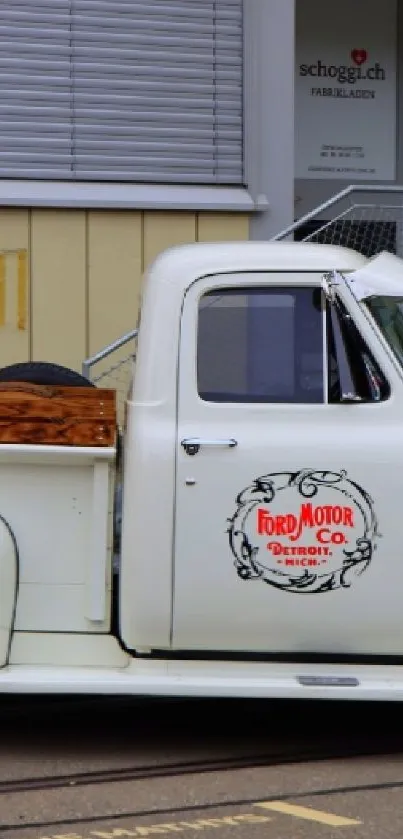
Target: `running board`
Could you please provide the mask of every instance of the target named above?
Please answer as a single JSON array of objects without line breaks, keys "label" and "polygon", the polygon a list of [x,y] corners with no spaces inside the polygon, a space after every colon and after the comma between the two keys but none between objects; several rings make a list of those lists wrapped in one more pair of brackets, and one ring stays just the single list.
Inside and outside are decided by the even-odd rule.
[{"label": "running board", "polygon": [[36,666],[12,665],[0,671],[0,693],[140,695],[147,696],[268,698],[291,699],[388,700],[403,701],[403,666],[349,665],[309,665],[277,663],[200,662],[131,660],[127,666],[121,668]]}]

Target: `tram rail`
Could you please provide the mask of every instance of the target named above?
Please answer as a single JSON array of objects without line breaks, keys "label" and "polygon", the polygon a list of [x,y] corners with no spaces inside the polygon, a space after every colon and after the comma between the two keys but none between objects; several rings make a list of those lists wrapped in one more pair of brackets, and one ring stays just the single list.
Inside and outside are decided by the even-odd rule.
[{"label": "tram rail", "polygon": [[328,743],[321,746],[278,749],[268,753],[261,753],[196,760],[143,765],[54,775],[25,777],[0,781],[0,795],[33,791],[42,791],[96,785],[148,780],[150,779],[178,777],[188,775],[241,770],[318,761],[325,761],[358,757],[381,756],[391,756],[402,751],[402,744],[394,738],[387,738],[374,742],[370,739],[352,743],[349,737],[348,742]]}]

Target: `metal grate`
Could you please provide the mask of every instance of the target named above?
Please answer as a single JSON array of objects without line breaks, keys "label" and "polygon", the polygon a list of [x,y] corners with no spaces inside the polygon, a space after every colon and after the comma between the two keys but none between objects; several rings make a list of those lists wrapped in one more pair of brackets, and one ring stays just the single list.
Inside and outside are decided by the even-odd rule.
[{"label": "metal grate", "polygon": [[[310,221],[297,230],[294,236],[295,241],[307,241],[335,245],[341,245],[353,249],[367,257],[371,257],[383,250],[396,253],[398,239],[402,229],[402,207],[382,208],[383,219],[374,219],[375,207],[353,207],[343,218],[321,222]],[[375,215],[380,215],[378,207]]]},{"label": "metal grate", "polygon": [[384,250],[403,255],[403,187],[397,186],[351,186],[336,195],[332,198],[298,220],[273,238],[278,241],[291,237],[296,241],[306,241],[347,247],[355,250],[369,258]]}]

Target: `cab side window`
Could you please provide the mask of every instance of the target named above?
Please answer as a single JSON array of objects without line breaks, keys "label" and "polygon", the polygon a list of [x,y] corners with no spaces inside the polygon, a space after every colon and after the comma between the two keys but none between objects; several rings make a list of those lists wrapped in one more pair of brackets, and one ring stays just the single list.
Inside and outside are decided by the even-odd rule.
[{"label": "cab side window", "polygon": [[309,287],[283,287],[217,289],[204,295],[199,302],[197,350],[197,383],[199,396],[204,400],[214,402],[324,403],[324,324],[320,289]]},{"label": "cab side window", "polygon": [[319,287],[271,287],[216,289],[202,296],[199,302],[197,340],[197,386],[200,399],[211,402],[250,403],[340,404],[347,402],[379,402],[388,398],[390,391],[387,381],[347,310],[338,298],[330,305]]}]

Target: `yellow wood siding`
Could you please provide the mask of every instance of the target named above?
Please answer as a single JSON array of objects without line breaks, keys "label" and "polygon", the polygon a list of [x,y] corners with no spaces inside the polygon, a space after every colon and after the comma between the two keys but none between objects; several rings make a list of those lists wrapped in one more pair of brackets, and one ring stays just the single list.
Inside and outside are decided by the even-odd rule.
[{"label": "yellow wood siding", "polygon": [[[4,209],[0,211],[0,366],[29,359],[53,361],[80,370],[83,358],[94,353],[136,325],[142,272],[161,251],[171,246],[189,242],[247,239],[249,234],[249,220],[247,215],[214,213],[166,212]],[[125,356],[125,349],[116,358]]]},{"label": "yellow wood siding", "polygon": [[20,210],[9,209],[0,211],[0,366],[26,360],[30,355],[30,324],[29,301],[29,234],[30,226],[28,210]]},{"label": "yellow wood siding", "polygon": [[103,212],[88,213],[88,350],[91,355],[101,348],[135,327],[137,314],[142,270],[142,220],[141,213]]},{"label": "yellow wood siding", "polygon": [[156,257],[160,253],[164,250],[173,246],[196,241],[196,214],[183,212],[181,213],[149,212],[144,214],[143,263],[145,269]]},{"label": "yellow wood siding", "polygon": [[31,218],[31,237],[32,358],[36,360],[51,360],[70,367],[79,367],[79,360],[86,352],[87,313],[86,308],[87,257],[86,248],[86,211],[53,211],[33,210]]},{"label": "yellow wood siding", "polygon": [[197,223],[198,235],[198,241],[206,242],[221,241],[232,241],[247,240],[249,237],[249,216],[219,213],[205,213],[198,215]]}]

